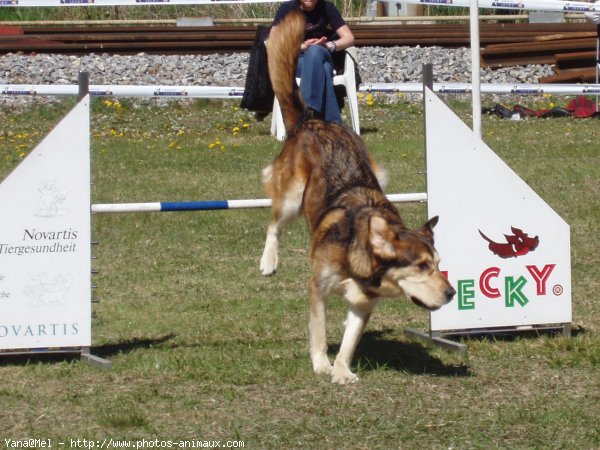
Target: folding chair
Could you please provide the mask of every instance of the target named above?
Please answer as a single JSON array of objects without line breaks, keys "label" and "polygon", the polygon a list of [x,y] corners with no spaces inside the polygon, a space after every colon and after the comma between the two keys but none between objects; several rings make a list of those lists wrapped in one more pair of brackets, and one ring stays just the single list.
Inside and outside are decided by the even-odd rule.
[{"label": "folding chair", "polygon": [[[334,74],[333,81],[334,86],[344,86],[346,93],[347,102],[353,129],[358,134],[360,134],[360,126],[358,110],[358,102],[356,86],[355,65],[353,56],[356,56],[356,47],[351,47],[346,50],[343,74],[338,75]],[[277,97],[274,101],[272,116],[271,134],[276,136],[278,140],[283,140],[286,135],[283,119]],[[297,77],[296,82],[300,84],[301,80]]]}]

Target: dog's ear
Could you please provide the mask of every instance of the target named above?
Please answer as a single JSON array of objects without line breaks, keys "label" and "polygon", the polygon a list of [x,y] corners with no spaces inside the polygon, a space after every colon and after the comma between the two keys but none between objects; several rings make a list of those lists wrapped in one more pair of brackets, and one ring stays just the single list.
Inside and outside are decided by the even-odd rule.
[{"label": "dog's ear", "polygon": [[393,246],[394,233],[390,228],[388,222],[383,218],[378,216],[374,216],[370,218],[369,239],[374,253],[378,256],[384,259],[392,259],[396,255],[394,244]]},{"label": "dog's ear", "polygon": [[365,230],[366,226],[361,229],[356,230],[356,235],[350,246],[348,254],[348,262],[350,266],[350,269],[353,275],[363,278],[366,278],[372,275],[371,259],[367,244],[368,234],[368,230]]},{"label": "dog's ear", "polygon": [[424,236],[433,244],[434,241],[433,236],[434,236],[433,229],[436,225],[438,223],[439,217],[439,216],[434,216],[427,222],[423,225],[423,227],[418,231]]},{"label": "dog's ear", "polygon": [[366,278],[372,275],[373,271],[372,260],[372,254],[384,259],[390,259],[394,258],[396,253],[393,241],[395,234],[385,219],[379,216],[373,216],[363,223],[363,230],[358,230],[357,234],[357,238],[352,245],[349,254],[349,261],[353,275]]},{"label": "dog's ear", "polygon": [[372,259],[373,253],[380,256],[391,250],[393,251],[393,246],[387,241],[386,236],[389,232],[389,228],[387,222],[382,217],[374,216],[365,220],[361,220],[357,225],[356,236],[350,247],[349,256],[348,260],[352,273],[357,276],[362,278],[366,278],[371,276],[373,272]]}]

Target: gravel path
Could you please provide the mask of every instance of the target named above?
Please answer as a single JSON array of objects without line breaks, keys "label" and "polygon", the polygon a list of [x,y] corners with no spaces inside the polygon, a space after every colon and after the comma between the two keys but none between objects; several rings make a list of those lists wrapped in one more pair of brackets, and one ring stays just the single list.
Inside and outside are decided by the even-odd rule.
[{"label": "gravel path", "polygon": [[[0,56],[0,84],[76,84],[79,71],[90,72],[90,84],[143,85],[182,85],[243,87],[248,63],[248,52],[220,55],[171,55],[167,56],[140,54],[133,56],[94,54],[84,56],[7,54]],[[357,49],[360,71],[364,83],[420,82],[422,65],[427,62],[433,64],[435,82],[468,82],[470,78],[470,48],[449,49],[438,47],[418,47],[362,47]],[[496,70],[482,69],[482,83],[537,83],[540,77],[553,75],[552,67],[547,65],[532,65],[525,67],[513,67]],[[0,105],[18,105],[31,100],[25,97],[0,96]]]}]

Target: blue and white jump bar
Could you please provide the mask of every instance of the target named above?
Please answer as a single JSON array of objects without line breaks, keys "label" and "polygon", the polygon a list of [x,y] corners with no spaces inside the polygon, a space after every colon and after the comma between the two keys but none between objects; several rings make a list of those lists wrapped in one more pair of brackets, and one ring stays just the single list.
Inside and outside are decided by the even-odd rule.
[{"label": "blue and white jump bar", "polygon": [[[93,204],[91,207],[91,213],[122,213],[145,212],[175,212],[216,210],[270,208],[272,203],[270,199],[243,199],[239,200],[224,200],[202,201],[172,202],[127,203],[107,204]],[[394,203],[423,202],[427,201],[427,193],[406,193],[404,194],[393,194],[387,195],[388,200]]]}]

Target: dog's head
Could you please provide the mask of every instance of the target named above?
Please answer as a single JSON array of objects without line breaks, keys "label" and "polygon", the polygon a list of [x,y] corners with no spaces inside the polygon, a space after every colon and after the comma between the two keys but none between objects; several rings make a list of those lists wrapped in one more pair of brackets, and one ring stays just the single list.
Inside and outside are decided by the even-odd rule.
[{"label": "dog's head", "polygon": [[430,310],[436,310],[451,301],[456,292],[447,279],[439,270],[439,257],[434,247],[433,236],[433,228],[437,223],[438,217],[431,218],[420,230],[407,230],[402,224],[391,222],[380,216],[372,216],[369,221],[368,239],[371,251],[370,260],[370,270],[372,274],[378,274],[381,278],[381,284],[377,289],[379,294],[383,296],[397,296],[402,292],[416,304]]}]

